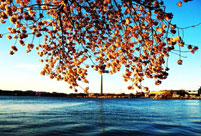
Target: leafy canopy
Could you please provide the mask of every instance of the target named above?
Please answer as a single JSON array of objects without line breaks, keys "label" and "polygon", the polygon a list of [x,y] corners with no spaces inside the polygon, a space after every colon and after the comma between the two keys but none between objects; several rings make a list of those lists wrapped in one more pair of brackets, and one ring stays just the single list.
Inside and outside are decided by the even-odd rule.
[{"label": "leafy canopy", "polygon": [[[168,59],[170,52],[176,53],[179,57],[178,64],[182,65],[181,54],[181,48],[187,47],[192,54],[199,48],[196,46],[186,45],[179,33],[182,28],[177,27],[177,25],[171,23],[174,14],[166,12],[163,0],[42,0],[31,1],[29,0],[0,0],[0,23],[10,22],[11,25],[8,28],[9,34],[4,33],[0,34],[0,38],[6,35],[8,39],[15,39],[15,44],[11,46],[10,54],[12,55],[18,50],[18,46],[26,46],[26,52],[29,53],[35,48],[38,54],[41,58],[40,62],[44,63],[44,67],[40,74],[47,75],[52,79],[63,80],[69,84],[71,89],[77,90],[80,82],[88,83],[87,76],[87,71],[90,66],[101,74],[107,72],[113,74],[120,71],[121,67],[125,67],[125,72],[123,75],[124,80],[133,82],[127,89],[134,89],[134,87],[148,91],[148,87],[142,87],[141,82],[146,78],[154,79],[156,85],[160,85],[162,80],[167,78],[169,69],[167,65]],[[34,44],[34,40],[38,38],[42,41],[39,45]],[[178,2],[177,5],[181,6],[182,2]],[[184,3],[191,0],[183,0]],[[89,88],[85,88],[86,93]],[[31,36],[32,40],[28,40]]]}]

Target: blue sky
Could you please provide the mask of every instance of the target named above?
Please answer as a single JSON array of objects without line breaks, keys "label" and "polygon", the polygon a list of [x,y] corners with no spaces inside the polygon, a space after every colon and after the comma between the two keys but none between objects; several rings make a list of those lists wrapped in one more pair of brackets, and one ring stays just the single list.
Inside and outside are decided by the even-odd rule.
[{"label": "blue sky", "polygon": [[[58,92],[70,93],[73,91],[68,88],[68,84],[62,81],[50,80],[48,76],[41,76],[40,73],[43,67],[43,64],[39,62],[39,58],[36,54],[36,52],[32,52],[27,54],[24,47],[20,47],[18,52],[14,56],[10,56],[8,53],[13,42],[4,38],[0,40],[0,89],[13,90],[28,90]],[[149,86],[150,90],[178,89],[183,89],[196,90],[201,86],[201,26],[198,27],[185,30],[184,41],[190,44],[199,46],[200,48],[194,55],[190,54],[192,53],[182,54],[188,58],[183,58],[183,65],[177,65],[177,59],[179,59],[178,55],[171,54],[169,61],[169,69],[170,67],[169,77],[165,80],[164,80],[160,86],[154,86],[154,80],[149,80],[142,83],[146,86]],[[201,22],[201,0],[194,0],[186,4],[184,3],[182,7],[176,7],[176,0],[164,0],[167,7],[167,11],[174,13],[173,23],[174,23],[181,27],[184,27],[197,24]],[[111,93],[131,93],[135,91],[128,91],[126,87],[130,84],[124,82],[122,77],[122,73],[118,73],[114,75],[104,75],[104,92]],[[90,70],[88,73],[89,85],[90,89],[89,92],[100,92],[100,75],[94,71]],[[0,31],[5,31],[6,26],[0,25],[1,29]]]}]

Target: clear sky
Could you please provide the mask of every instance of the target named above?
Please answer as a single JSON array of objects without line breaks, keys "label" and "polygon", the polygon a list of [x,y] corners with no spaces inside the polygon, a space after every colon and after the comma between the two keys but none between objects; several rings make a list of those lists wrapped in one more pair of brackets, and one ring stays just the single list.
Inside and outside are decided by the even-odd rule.
[{"label": "clear sky", "polygon": [[[25,53],[25,48],[19,48],[19,50],[14,56],[10,56],[8,53],[13,42],[6,39],[6,37],[0,40],[0,89],[13,90],[28,90],[41,91],[72,93],[72,90],[68,89],[68,84],[62,81],[50,80],[48,76],[41,76],[40,73],[43,67],[43,64],[39,62],[39,58],[35,52]],[[188,57],[183,59],[183,65],[177,65],[177,59],[179,59],[178,55],[171,54],[169,61],[169,67],[170,69],[168,78],[162,82],[160,86],[154,86],[154,80],[149,80],[142,83],[146,86],[149,86],[150,90],[179,89],[197,90],[201,85],[201,26],[198,27],[185,30],[184,41],[190,44],[199,46],[200,49],[193,55],[189,53],[183,55]],[[201,22],[201,0],[194,0],[186,4],[181,7],[176,7],[177,0],[164,0],[167,7],[167,11],[174,13],[173,23],[174,23],[181,27],[184,27],[197,24]],[[109,93],[131,93],[135,91],[128,91],[127,88],[128,83],[123,82],[122,73],[118,73],[114,75],[108,75],[104,74],[104,92]],[[90,89],[89,92],[100,92],[100,75],[94,71],[90,70],[88,73],[89,85]],[[5,26],[0,25],[0,33],[5,30]]]}]

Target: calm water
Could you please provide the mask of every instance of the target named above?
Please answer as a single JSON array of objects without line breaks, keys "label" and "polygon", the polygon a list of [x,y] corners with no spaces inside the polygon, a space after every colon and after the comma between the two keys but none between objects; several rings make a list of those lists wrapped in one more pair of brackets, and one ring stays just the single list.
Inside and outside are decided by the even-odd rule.
[{"label": "calm water", "polygon": [[162,100],[140,99],[87,99],[55,98],[33,97],[16,97],[0,96],[0,136],[43,136],[47,135],[62,136],[119,136],[152,135],[154,136],[161,135],[193,136],[194,135],[201,136],[201,101],[197,100]]}]

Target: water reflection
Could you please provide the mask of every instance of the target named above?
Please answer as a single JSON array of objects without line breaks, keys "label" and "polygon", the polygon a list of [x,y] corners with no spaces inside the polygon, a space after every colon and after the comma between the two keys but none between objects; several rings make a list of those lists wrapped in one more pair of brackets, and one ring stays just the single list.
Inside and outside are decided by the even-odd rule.
[{"label": "water reflection", "polygon": [[101,131],[101,132],[105,132],[104,121],[105,120],[104,117],[103,112],[104,114],[104,107],[103,106],[104,102],[101,100],[100,100],[96,103],[98,103],[98,121],[99,127]]},{"label": "water reflection", "polygon": [[80,136],[84,135],[89,136],[105,135],[109,136],[114,135],[128,136],[139,135],[178,135],[182,136],[197,135],[201,135],[201,101],[193,100],[194,101],[186,100],[162,100],[124,99],[64,99],[42,98],[38,99],[32,98],[22,98],[16,97],[15,99],[9,98],[4,99],[0,96],[0,125],[0,135],[4,136],[37,135],[43,136],[48,135]]}]

